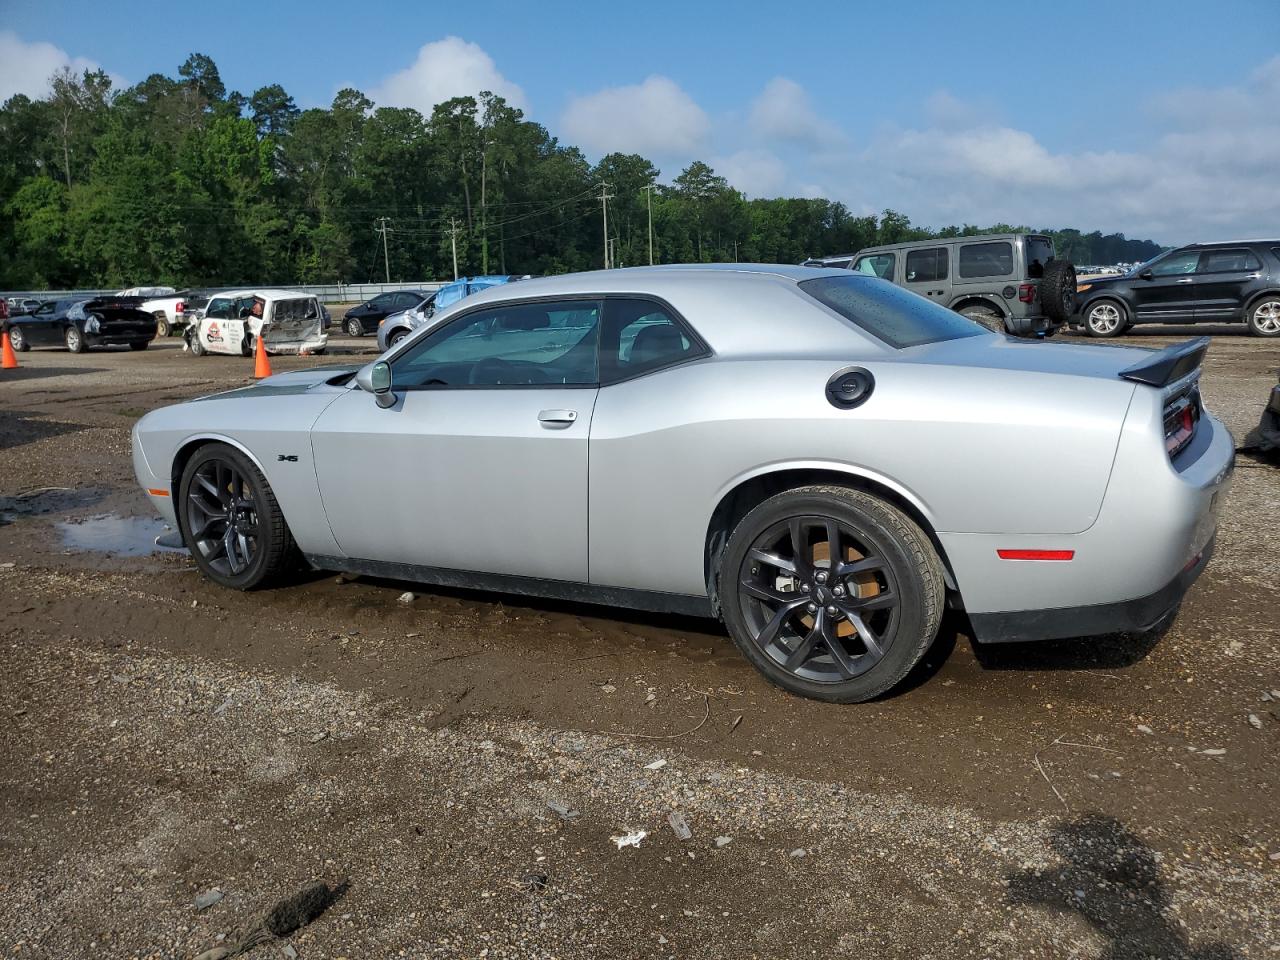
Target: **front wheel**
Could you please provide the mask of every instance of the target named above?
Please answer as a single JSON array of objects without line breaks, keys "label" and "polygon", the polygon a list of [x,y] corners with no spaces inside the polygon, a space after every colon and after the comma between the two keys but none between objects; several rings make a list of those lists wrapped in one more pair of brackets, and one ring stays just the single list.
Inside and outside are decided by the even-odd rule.
[{"label": "front wheel", "polygon": [[83,353],[86,349],[86,344],[82,332],[75,325],[68,327],[64,336],[65,344],[68,350],[73,353]]},{"label": "front wheel", "polygon": [[409,330],[398,330],[392,334],[388,340],[388,348],[393,347],[397,345],[409,335]]},{"label": "front wheel", "polygon": [[30,343],[26,341],[25,336],[20,326],[15,325],[11,325],[9,331],[10,344],[13,350],[19,352],[23,352],[30,349]]},{"label": "front wheel", "polygon": [[1084,324],[1086,332],[1091,336],[1097,338],[1111,338],[1123,333],[1128,324],[1127,317],[1123,308],[1113,301],[1103,300],[1090,305],[1086,310]]},{"label": "front wheel", "polygon": [[1252,307],[1248,316],[1247,325],[1251,334],[1262,337],[1275,337],[1280,336],[1280,297],[1267,297]]},{"label": "front wheel", "polygon": [[347,318],[344,325],[346,333],[351,337],[359,337],[363,335],[363,328],[360,321],[355,318]]},{"label": "front wheel", "polygon": [[909,517],[883,500],[863,492],[836,486],[811,486],[780,493],[753,509],[738,525],[728,542],[719,582],[725,623],[738,648],[771,682],[793,693],[829,702],[850,703],[869,700],[895,687],[921,658],[936,636],[943,608],[944,586],[941,564],[927,536]]},{"label": "front wheel", "polygon": [[212,443],[198,449],[183,470],[177,514],[183,539],[201,571],[220,585],[244,591],[269,583],[295,564],[296,547],[271,488],[257,467],[240,451],[223,443]]}]

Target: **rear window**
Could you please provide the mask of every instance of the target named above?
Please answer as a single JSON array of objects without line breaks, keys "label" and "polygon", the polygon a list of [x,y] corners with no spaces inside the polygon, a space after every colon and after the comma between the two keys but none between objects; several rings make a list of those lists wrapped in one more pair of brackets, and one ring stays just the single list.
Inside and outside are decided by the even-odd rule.
[{"label": "rear window", "polygon": [[1261,269],[1261,264],[1250,250],[1242,249],[1227,249],[1209,250],[1202,252],[1197,272],[1206,273],[1254,271]]},{"label": "rear window", "polygon": [[1052,241],[1045,237],[1027,237],[1025,241],[1026,267],[1026,277],[1035,279],[1042,278],[1045,265],[1054,260],[1054,249]]},{"label": "rear window", "polygon": [[961,278],[974,278],[1010,275],[1013,271],[1013,260],[1012,243],[1005,241],[989,242],[960,245],[958,256],[958,273]]},{"label": "rear window", "polygon": [[798,283],[802,291],[836,312],[859,328],[898,349],[965,337],[982,335],[985,331],[976,324],[953,311],[889,283],[855,276],[818,278]]}]

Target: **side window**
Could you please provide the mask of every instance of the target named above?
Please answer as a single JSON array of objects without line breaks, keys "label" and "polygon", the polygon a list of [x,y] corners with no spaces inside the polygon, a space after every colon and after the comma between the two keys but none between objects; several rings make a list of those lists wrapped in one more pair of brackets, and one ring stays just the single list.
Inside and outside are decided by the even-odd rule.
[{"label": "side window", "polygon": [[601,383],[613,383],[706,354],[706,349],[669,311],[654,301],[636,298],[612,298],[605,301],[605,317],[600,349]]},{"label": "side window", "polygon": [[230,298],[213,298],[209,303],[206,312],[206,317],[213,319],[229,319],[231,302]]},{"label": "side window", "polygon": [[1013,254],[1011,242],[1002,241],[960,245],[958,256],[958,275],[965,279],[1010,275],[1013,271]]},{"label": "side window", "polygon": [[1255,255],[1246,248],[1204,251],[1201,256],[1197,273],[1241,272],[1260,270],[1261,264]]},{"label": "side window", "polygon": [[496,305],[458,317],[424,339],[392,362],[396,388],[437,388],[527,386],[584,386],[597,384],[597,342],[599,334],[599,302],[590,300]]},{"label": "side window", "polygon": [[854,271],[892,281],[894,272],[895,255],[891,253],[865,255],[857,259],[853,266]]},{"label": "side window", "polygon": [[947,249],[943,247],[918,250],[913,250],[907,253],[905,265],[906,274],[905,279],[909,283],[932,282],[946,279],[948,267],[947,260]]},{"label": "side window", "polygon": [[68,310],[66,314],[67,319],[74,320],[85,320],[85,315],[83,303],[74,303]]},{"label": "side window", "polygon": [[1176,252],[1155,264],[1150,268],[1154,276],[1170,276],[1190,274],[1195,273],[1200,257],[1199,251],[1188,251]]}]

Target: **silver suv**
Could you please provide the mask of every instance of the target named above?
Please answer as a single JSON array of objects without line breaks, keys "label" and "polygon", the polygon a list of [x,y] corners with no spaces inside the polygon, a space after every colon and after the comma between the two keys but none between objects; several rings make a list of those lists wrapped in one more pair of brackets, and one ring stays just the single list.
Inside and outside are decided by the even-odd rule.
[{"label": "silver suv", "polygon": [[992,330],[1020,336],[1053,336],[1075,310],[1076,280],[1074,265],[1056,257],[1052,239],[1043,235],[1012,233],[923,240],[866,248],[853,255],[834,256],[804,261],[807,266],[847,267],[854,271],[878,276],[960,312]]}]

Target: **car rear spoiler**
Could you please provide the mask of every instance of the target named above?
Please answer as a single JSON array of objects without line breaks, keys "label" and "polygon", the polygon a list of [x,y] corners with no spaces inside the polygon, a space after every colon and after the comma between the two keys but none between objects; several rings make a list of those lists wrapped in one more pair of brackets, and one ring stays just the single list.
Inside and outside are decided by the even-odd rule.
[{"label": "car rear spoiler", "polygon": [[1200,337],[1181,344],[1176,344],[1156,353],[1149,359],[1133,365],[1118,372],[1121,378],[1158,387],[1163,387],[1175,382],[1190,374],[1200,366],[1210,343],[1210,337]]}]

